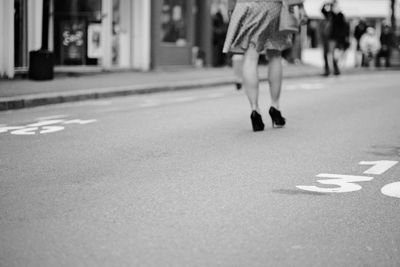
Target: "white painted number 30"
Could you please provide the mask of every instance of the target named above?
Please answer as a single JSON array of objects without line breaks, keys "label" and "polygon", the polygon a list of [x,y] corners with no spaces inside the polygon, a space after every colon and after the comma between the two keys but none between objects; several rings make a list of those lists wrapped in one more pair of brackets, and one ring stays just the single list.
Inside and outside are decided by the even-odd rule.
[{"label": "white painted number 30", "polygon": [[[358,191],[363,188],[357,182],[365,182],[372,181],[375,177],[365,176],[342,175],[338,174],[320,174],[316,176],[319,178],[329,178],[318,180],[317,182],[324,185],[333,185],[337,187],[329,187],[307,186],[297,186],[297,188],[302,190],[321,193],[345,193]],[[383,174],[398,163],[398,161],[391,161],[384,160],[380,161],[362,161],[358,164],[363,165],[373,165],[368,170],[364,171],[364,174],[371,175],[381,175]],[[386,195],[391,197],[400,198],[400,182],[395,182],[397,183],[392,183],[385,186],[381,189],[382,194]]]}]

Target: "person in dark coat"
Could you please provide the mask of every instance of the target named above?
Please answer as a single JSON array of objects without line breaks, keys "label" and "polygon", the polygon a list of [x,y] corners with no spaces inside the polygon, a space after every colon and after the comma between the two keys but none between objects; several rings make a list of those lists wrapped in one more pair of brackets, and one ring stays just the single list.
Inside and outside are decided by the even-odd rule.
[{"label": "person in dark coat", "polygon": [[362,51],[361,53],[360,43],[361,37],[365,34],[367,30],[367,26],[366,22],[362,19],[361,19],[356,26],[354,30],[354,37],[356,41],[356,65],[359,66],[365,66],[365,61]]},{"label": "person in dark coat", "polygon": [[213,60],[213,65],[217,67],[220,66],[224,66],[226,63],[226,58],[222,50],[224,45],[225,39],[226,34],[228,26],[225,22],[223,16],[221,13],[222,12],[218,12],[214,15],[213,20],[213,45],[214,49]]},{"label": "person in dark coat", "polygon": [[330,75],[330,61],[331,61],[335,75],[340,75],[340,70],[338,64],[338,57],[336,51],[343,51],[347,49],[350,45],[349,38],[349,25],[346,21],[344,14],[338,9],[338,4],[336,0],[332,2],[326,3],[323,6],[321,11],[324,17],[324,19],[321,24],[321,35],[323,42],[324,57],[325,69],[324,75],[326,76]]},{"label": "person in dark coat", "polygon": [[381,47],[376,57],[376,67],[380,67],[380,59],[384,57],[385,63],[385,67],[390,67],[390,61],[391,51],[393,44],[393,36],[391,28],[389,25],[384,25],[384,26],[381,33],[380,38]]}]

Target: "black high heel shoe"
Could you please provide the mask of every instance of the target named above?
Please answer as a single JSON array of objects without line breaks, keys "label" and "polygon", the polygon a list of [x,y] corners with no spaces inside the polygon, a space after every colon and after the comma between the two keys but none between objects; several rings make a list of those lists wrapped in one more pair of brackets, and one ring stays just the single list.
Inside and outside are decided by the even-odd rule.
[{"label": "black high heel shoe", "polygon": [[269,112],[270,117],[271,115],[272,123],[272,127],[275,128],[280,128],[284,127],[286,123],[286,119],[283,117],[282,118],[281,112],[273,107],[270,107]]},{"label": "black high heel shoe", "polygon": [[252,124],[253,130],[255,132],[259,131],[263,131],[265,126],[264,125],[261,115],[256,111],[253,111],[250,116]]},{"label": "black high heel shoe", "polygon": [[241,90],[242,86],[242,83],[237,82],[236,81],[235,86],[237,90]]}]

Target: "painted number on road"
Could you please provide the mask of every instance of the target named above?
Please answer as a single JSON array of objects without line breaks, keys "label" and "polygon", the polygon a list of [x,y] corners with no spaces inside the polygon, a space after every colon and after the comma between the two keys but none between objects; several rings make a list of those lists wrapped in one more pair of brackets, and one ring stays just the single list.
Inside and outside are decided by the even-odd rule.
[{"label": "painted number on road", "polygon": [[372,165],[374,166],[364,172],[364,174],[375,175],[379,175],[383,174],[398,163],[397,161],[392,161],[383,160],[379,161],[362,161],[358,164],[363,165]]},{"label": "painted number on road", "polygon": [[[365,182],[372,181],[375,177],[365,176],[344,175],[338,174],[320,174],[316,176],[319,178],[329,178],[318,180],[317,182],[324,185],[334,185],[337,187],[329,187],[307,186],[302,185],[296,187],[301,190],[322,193],[345,193],[358,191],[362,189],[361,185],[358,184],[358,182]],[[382,175],[397,164],[398,164],[398,161],[380,160],[382,161],[362,161],[358,164],[373,166],[363,172],[364,174],[373,175]],[[396,182],[384,186],[381,190],[381,193],[387,196],[396,198],[400,198],[400,182]]]},{"label": "painted number on road", "polygon": [[9,133],[12,135],[26,135],[47,134],[59,132],[65,129],[66,125],[76,124],[80,125],[84,125],[92,123],[98,121],[93,119],[87,120],[75,119],[69,120],[63,119],[59,119],[56,117],[65,117],[63,116],[54,116],[54,118],[42,119],[37,119],[40,121],[22,126],[14,126],[0,125],[0,133]]},{"label": "painted number on road", "polygon": [[400,182],[396,182],[394,183],[393,183],[386,185],[381,189],[381,193],[387,196],[396,198],[400,198]]},{"label": "painted number on road", "polygon": [[335,185],[338,187],[330,188],[326,188],[315,186],[298,186],[296,187],[302,190],[323,193],[344,193],[358,191],[363,188],[355,182],[365,182],[370,181],[374,179],[373,177],[359,176],[346,175],[334,174],[320,174],[316,176],[319,178],[330,178],[316,181],[321,184],[328,185]]}]

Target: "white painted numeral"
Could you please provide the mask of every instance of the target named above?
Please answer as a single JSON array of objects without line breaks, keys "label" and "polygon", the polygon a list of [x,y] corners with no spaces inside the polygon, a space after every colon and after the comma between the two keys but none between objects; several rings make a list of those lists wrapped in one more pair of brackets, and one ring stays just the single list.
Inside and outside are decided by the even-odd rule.
[{"label": "white painted numeral", "polygon": [[302,190],[314,192],[325,193],[344,193],[358,191],[363,188],[355,182],[365,182],[370,181],[374,179],[373,177],[359,176],[346,175],[334,174],[320,174],[316,176],[319,178],[330,178],[328,179],[318,180],[319,184],[330,185],[336,185],[339,187],[331,188],[324,188],[316,186],[295,186]]},{"label": "white painted numeral", "polygon": [[41,129],[40,134],[44,134],[53,133],[64,130],[66,128],[62,126],[43,126]]},{"label": "white painted numeral", "polygon": [[364,172],[364,174],[376,175],[380,175],[383,174],[398,163],[398,161],[392,161],[383,160],[379,161],[362,161],[358,164],[363,165],[372,165],[374,166]]},{"label": "white painted numeral", "polygon": [[18,130],[12,131],[11,134],[14,135],[35,135],[37,130],[38,130],[38,127],[27,127],[29,128],[25,128]]},{"label": "white painted numeral", "polygon": [[383,194],[387,196],[396,198],[400,198],[400,182],[396,182],[384,186],[381,190],[382,194]]},{"label": "white painted numeral", "polygon": [[8,133],[6,132],[11,131],[18,130],[24,128],[23,126],[19,126],[13,127],[2,126],[1,128],[0,126],[0,133]]}]

